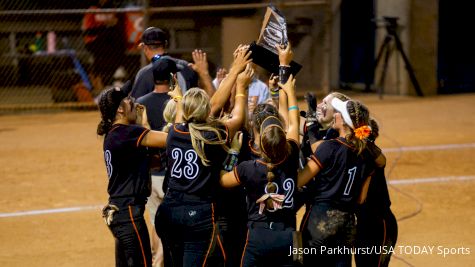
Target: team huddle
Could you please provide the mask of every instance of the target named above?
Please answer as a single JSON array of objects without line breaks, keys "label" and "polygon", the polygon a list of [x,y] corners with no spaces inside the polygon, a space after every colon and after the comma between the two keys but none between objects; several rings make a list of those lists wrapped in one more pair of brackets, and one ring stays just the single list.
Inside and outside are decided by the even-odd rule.
[{"label": "team huddle", "polygon": [[[352,266],[352,253],[326,253],[322,249],[381,247],[394,245],[397,237],[397,222],[390,209],[389,195],[384,174],[386,158],[375,142],[379,132],[378,126],[365,105],[340,93],[330,93],[319,104],[313,94],[306,93],[307,111],[300,113],[295,90],[295,77],[289,73],[293,54],[290,45],[277,47],[281,72],[270,77],[268,97],[260,103],[252,102],[251,93],[255,77],[251,53],[246,46],[239,46],[234,53],[234,60],[228,71],[214,83],[208,72],[206,53],[196,49],[192,54],[194,63],[188,64],[167,55],[165,51],[167,40],[159,28],[148,28],[142,36],[144,53],[151,62],[137,74],[134,85],[127,83],[124,87],[107,89],[98,98],[102,119],[96,132],[104,138],[104,156],[109,182],[108,186],[109,202],[103,209],[103,216],[115,239],[117,266]],[[354,254],[357,266],[389,266],[390,253]],[[150,235],[143,215],[147,207],[155,231]],[[305,205],[305,211],[301,225],[297,227],[296,212]],[[288,253],[313,248],[316,253]]]}]

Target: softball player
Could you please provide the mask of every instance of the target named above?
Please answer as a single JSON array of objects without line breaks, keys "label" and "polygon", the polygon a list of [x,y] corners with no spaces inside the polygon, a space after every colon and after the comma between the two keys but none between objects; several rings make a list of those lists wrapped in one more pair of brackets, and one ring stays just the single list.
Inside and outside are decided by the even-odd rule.
[{"label": "softball player", "polygon": [[323,247],[332,249],[345,247],[349,249],[353,246],[355,231],[355,204],[365,197],[365,188],[367,188],[368,178],[374,167],[370,166],[363,152],[365,148],[365,139],[369,134],[369,110],[359,102],[350,100],[345,102],[333,97],[331,105],[335,110],[333,126],[339,133],[339,138],[320,142],[317,146],[316,151],[298,177],[298,185],[303,186],[315,176],[312,205],[307,208],[301,228],[304,246],[315,249],[313,253],[304,256],[304,265],[309,266],[351,266],[351,253],[338,254],[322,251]]},{"label": "softball player", "polygon": [[[301,153],[301,166],[306,165],[307,159],[309,159],[314,152],[318,141],[333,139],[338,137],[338,132],[331,127],[335,110],[331,105],[332,99],[336,98],[345,101],[350,100],[347,96],[338,92],[334,92],[329,94],[316,106],[316,98],[314,94],[308,93],[304,96],[307,103],[308,109],[306,113],[306,119],[304,127],[304,136],[302,140]],[[295,205],[296,210],[298,210],[305,204],[308,209],[312,201],[312,189],[315,185],[314,179],[312,179],[304,186],[297,191]],[[300,229],[303,228],[301,224]]]},{"label": "softball player", "polygon": [[[223,172],[220,179],[221,185],[225,187],[244,186],[246,191],[248,202],[248,231],[246,244],[240,266],[294,266],[293,259],[288,252],[293,243],[293,233],[295,229],[295,212],[293,208],[293,195],[296,183],[298,164],[299,144],[298,139],[299,115],[294,87],[296,81],[290,78],[283,88],[287,94],[289,103],[289,125],[286,135],[281,120],[274,116],[267,116],[262,122],[260,129],[260,159],[242,162],[229,172]],[[234,141],[232,147],[236,149]]]},{"label": "softball player", "polygon": [[205,266],[216,235],[215,210],[216,190],[218,186],[219,172],[226,154],[224,147],[241,126],[245,116],[246,89],[254,72],[248,67],[237,76],[236,101],[233,116],[223,124],[209,119],[211,110],[209,97],[203,89],[193,88],[187,91],[182,98],[180,90],[174,90],[174,99],[177,103],[176,123],[170,128],[167,141],[168,171],[168,189],[163,202],[158,208],[156,216],[156,230],[162,240],[164,248],[164,253],[170,253],[171,262],[167,262],[167,256],[165,260],[165,266]]},{"label": "softball player", "polygon": [[[357,214],[358,221],[357,230],[356,247],[362,248],[375,247],[380,248],[384,246],[388,247],[392,246],[394,247],[397,240],[398,228],[396,219],[390,208],[391,204],[388,189],[384,172],[384,164],[381,166],[377,167],[374,174],[372,176],[367,195],[366,201],[359,208]],[[375,254],[355,254],[355,260],[357,267],[379,267],[388,266],[391,255],[390,253],[383,253]],[[382,153],[380,149],[373,143],[379,134],[379,128],[377,122],[371,118],[370,123],[372,131],[368,139],[368,150],[373,158],[378,158]]]},{"label": "softball player", "polygon": [[[103,210],[103,216],[115,239],[116,246],[116,266],[151,266],[151,252],[148,232],[143,215],[147,198],[150,194],[150,178],[148,174],[149,162],[145,146],[156,147],[165,147],[166,137],[165,133],[149,130],[141,126],[135,125],[138,119],[137,114],[138,106],[132,98],[126,98],[126,94],[117,88],[112,88],[103,92],[100,96],[99,106],[102,117],[97,129],[98,135],[105,135],[103,147],[106,168],[109,179],[108,187],[109,203]],[[145,119],[140,119],[146,121],[146,113],[141,112]]]}]

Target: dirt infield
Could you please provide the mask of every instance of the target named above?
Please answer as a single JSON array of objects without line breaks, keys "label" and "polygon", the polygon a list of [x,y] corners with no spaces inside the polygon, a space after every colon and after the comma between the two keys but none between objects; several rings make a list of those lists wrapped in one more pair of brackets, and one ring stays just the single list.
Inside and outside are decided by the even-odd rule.
[{"label": "dirt infield", "polygon": [[[62,112],[0,116],[0,266],[114,266],[113,238],[100,217],[100,205],[105,204],[107,199],[107,181],[102,154],[102,139],[96,136],[95,131],[99,116],[97,111],[82,112]],[[389,176],[392,207],[396,217],[403,220],[399,222],[399,237],[396,250],[390,266],[475,266],[475,242],[473,232],[475,228],[475,121],[475,94],[422,98],[387,96],[382,101],[373,95],[354,95],[366,104],[380,123],[381,133],[379,144],[385,150],[388,160],[386,172]],[[438,253],[445,250],[453,254],[444,256]]]}]

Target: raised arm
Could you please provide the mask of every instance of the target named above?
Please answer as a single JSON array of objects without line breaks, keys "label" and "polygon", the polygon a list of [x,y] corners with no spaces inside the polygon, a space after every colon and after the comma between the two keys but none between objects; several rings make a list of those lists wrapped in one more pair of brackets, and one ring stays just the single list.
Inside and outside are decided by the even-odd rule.
[{"label": "raised arm", "polygon": [[232,140],[230,150],[228,151],[228,155],[226,159],[224,164],[223,169],[220,174],[220,185],[226,188],[233,187],[240,185],[240,182],[236,175],[234,171],[237,164],[239,154],[242,143],[243,135],[241,131],[235,134]]},{"label": "raised arm", "polygon": [[278,99],[279,103],[278,108],[279,114],[282,118],[286,132],[288,131],[289,122],[288,99],[286,92],[283,90],[279,90],[279,95]]},{"label": "raised arm", "polygon": [[244,121],[245,122],[248,99],[248,87],[251,81],[254,74],[253,68],[248,64],[244,71],[239,74],[237,78],[236,92],[235,99],[234,107],[232,113],[232,117],[225,122],[228,128],[231,139],[237,131],[241,128]]},{"label": "raised arm", "polygon": [[287,96],[287,101],[289,106],[288,109],[288,122],[287,135],[287,139],[295,140],[299,144],[300,144],[299,140],[300,117],[298,105],[295,92],[295,80],[291,75],[287,81],[287,83],[283,85],[281,84],[283,90]]},{"label": "raised arm", "polygon": [[248,46],[244,46],[240,45],[234,53],[234,61],[227,76],[223,79],[218,88],[217,93],[214,94],[210,100],[211,108],[211,116],[217,116],[226,103],[230,99],[231,91],[233,86],[236,81],[237,77],[246,67],[248,63],[253,62],[250,58],[251,51],[248,50]]},{"label": "raised arm", "polygon": [[213,85],[211,75],[210,77],[207,58],[207,54],[201,50],[196,49],[192,52],[192,56],[194,63],[189,63],[189,66],[196,72],[197,72],[200,80],[201,86],[206,92],[211,98],[214,94],[216,90]]},{"label": "raised arm", "polygon": [[[280,82],[279,86],[282,87],[282,84],[286,84],[289,78],[290,72],[290,63],[293,58],[293,53],[290,43],[286,46],[280,45],[276,45],[279,57],[279,82]],[[281,92],[279,94],[279,112],[283,119],[288,130],[290,124],[289,119],[290,110],[289,109],[291,106],[293,110],[297,106],[293,106],[293,104],[289,103],[289,92],[286,91],[285,93]],[[300,140],[297,137],[296,141]]]}]

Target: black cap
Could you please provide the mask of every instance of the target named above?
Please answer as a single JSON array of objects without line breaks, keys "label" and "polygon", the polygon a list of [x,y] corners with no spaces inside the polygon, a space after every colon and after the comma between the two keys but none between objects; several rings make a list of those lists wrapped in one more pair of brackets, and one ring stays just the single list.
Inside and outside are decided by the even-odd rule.
[{"label": "black cap", "polygon": [[146,29],[145,29],[143,33],[142,34],[141,41],[146,45],[166,45],[166,44],[168,40],[168,35],[164,31],[159,28],[154,27],[150,27]]},{"label": "black cap", "polygon": [[121,102],[127,95],[125,92],[119,89],[112,87],[102,92],[99,98],[99,103],[98,103],[101,113],[103,120],[108,120],[113,121],[115,117],[116,113],[117,110]]},{"label": "black cap", "polygon": [[164,57],[166,58],[161,58],[158,60],[152,63],[152,69],[154,80],[155,82],[160,81],[169,81],[170,79],[170,73],[174,74],[178,71],[177,70],[176,64],[174,60]]}]

